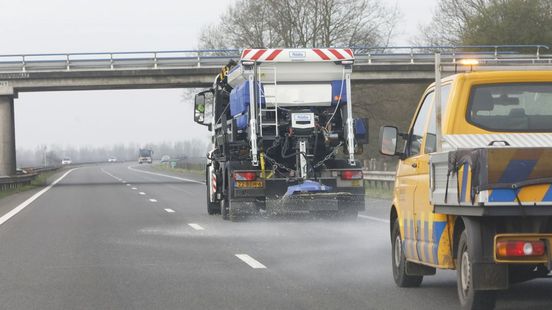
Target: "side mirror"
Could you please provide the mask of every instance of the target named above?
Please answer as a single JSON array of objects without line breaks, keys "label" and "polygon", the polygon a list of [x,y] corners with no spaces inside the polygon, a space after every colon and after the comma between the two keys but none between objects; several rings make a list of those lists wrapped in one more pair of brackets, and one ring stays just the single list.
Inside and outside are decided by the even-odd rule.
[{"label": "side mirror", "polygon": [[425,148],[425,152],[426,154],[435,152],[436,150],[436,143],[437,141],[436,136],[435,134],[427,133],[426,135]]},{"label": "side mirror", "polygon": [[194,107],[194,122],[204,125],[205,103],[205,95],[202,93],[200,93],[195,96]]},{"label": "side mirror", "polygon": [[398,128],[393,126],[384,126],[380,128],[379,138],[380,142],[380,153],[384,155],[392,156],[397,155],[397,145],[399,133]]},{"label": "side mirror", "polygon": [[368,144],[369,142],[369,134],[368,119],[366,118],[357,118],[359,119],[354,119],[354,134],[357,144],[361,145]]}]

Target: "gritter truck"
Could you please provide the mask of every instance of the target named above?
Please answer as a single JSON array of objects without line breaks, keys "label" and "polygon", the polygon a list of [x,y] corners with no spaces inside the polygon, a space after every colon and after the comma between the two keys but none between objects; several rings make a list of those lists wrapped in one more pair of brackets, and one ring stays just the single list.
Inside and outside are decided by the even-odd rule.
[{"label": "gritter truck", "polygon": [[244,49],[238,61],[230,61],[216,77],[212,87],[195,95],[194,121],[208,127],[211,132],[212,150],[207,154],[208,160],[206,171],[207,199],[207,210],[209,214],[222,214],[223,219],[238,220],[254,214],[314,213],[319,215],[356,218],[358,211],[364,209],[364,187],[362,165],[354,156],[361,153],[368,140],[368,129],[366,119],[353,119],[351,88],[351,78],[354,56],[351,49],[331,49]]},{"label": "gritter truck", "polygon": [[153,150],[152,150],[148,148],[140,148],[139,151],[138,163],[141,164],[146,163],[151,164],[153,161],[152,157],[153,155]]},{"label": "gritter truck", "polygon": [[[488,67],[474,59],[465,62],[470,66],[454,63],[460,73],[440,79],[440,55],[436,57],[436,82],[425,91],[407,133],[400,133],[396,127],[386,125],[380,129],[380,153],[399,157],[394,194],[390,215],[393,277],[399,287],[415,287],[421,284],[424,276],[434,275],[437,269],[457,269],[457,290],[462,309],[494,309],[497,291],[507,289],[511,284],[532,279],[549,277],[552,264],[552,67],[535,66],[539,59],[520,64],[522,56],[512,53],[503,63],[493,58]],[[403,150],[396,149],[400,138],[406,142]]]}]

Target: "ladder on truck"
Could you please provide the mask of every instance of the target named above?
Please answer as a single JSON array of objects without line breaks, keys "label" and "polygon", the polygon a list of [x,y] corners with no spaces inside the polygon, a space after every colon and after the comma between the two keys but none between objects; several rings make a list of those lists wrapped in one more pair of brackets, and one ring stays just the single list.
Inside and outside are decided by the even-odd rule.
[{"label": "ladder on truck", "polygon": [[[259,66],[257,74],[258,88],[258,102],[257,106],[259,110],[258,116],[259,120],[259,132],[260,136],[264,136],[264,128],[274,127],[274,136],[278,136],[278,111],[277,88],[277,72],[276,67],[267,67]],[[273,90],[273,94],[266,95],[266,87],[263,91],[263,86],[271,86]],[[272,113],[274,114],[274,119],[268,119],[268,114]],[[262,106],[262,98],[265,98],[265,107]],[[269,101],[273,105],[269,108]]]}]

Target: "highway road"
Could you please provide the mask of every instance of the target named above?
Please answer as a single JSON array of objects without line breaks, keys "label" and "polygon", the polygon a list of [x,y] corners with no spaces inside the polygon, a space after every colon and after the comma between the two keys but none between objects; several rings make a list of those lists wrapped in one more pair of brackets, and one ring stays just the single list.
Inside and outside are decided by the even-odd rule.
[{"label": "highway road", "polygon": [[[129,168],[129,164],[82,167],[71,171],[54,186],[38,196],[37,191],[16,195],[0,201],[0,228],[0,309],[410,309],[458,309],[455,272],[441,270],[436,276],[426,278],[420,289],[399,289],[393,283],[390,262],[389,228],[386,222],[388,201],[368,200],[368,211],[355,221],[333,221],[302,218],[253,219],[247,222],[233,223],[205,214],[205,186],[193,176],[167,177],[158,172],[144,171],[151,168],[144,166]],[[514,286],[511,290],[500,294],[497,309],[552,309],[552,281],[538,280]],[[22,209],[20,204],[32,195],[34,200]],[[22,210],[15,215],[6,212],[17,207]]]}]

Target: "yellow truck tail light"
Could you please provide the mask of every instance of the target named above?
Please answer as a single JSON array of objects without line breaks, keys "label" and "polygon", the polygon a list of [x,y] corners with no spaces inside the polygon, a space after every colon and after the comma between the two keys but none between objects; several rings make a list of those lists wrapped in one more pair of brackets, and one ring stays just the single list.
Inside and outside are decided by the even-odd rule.
[{"label": "yellow truck tail light", "polygon": [[497,242],[496,249],[497,253],[497,257],[504,259],[511,258],[538,257],[543,257],[546,253],[545,241],[535,241],[513,240],[508,241],[501,241]]},{"label": "yellow truck tail light", "polygon": [[552,234],[511,234],[499,234],[495,236],[494,249],[495,262],[500,263],[539,263],[550,264],[552,267]]}]

